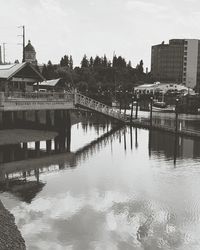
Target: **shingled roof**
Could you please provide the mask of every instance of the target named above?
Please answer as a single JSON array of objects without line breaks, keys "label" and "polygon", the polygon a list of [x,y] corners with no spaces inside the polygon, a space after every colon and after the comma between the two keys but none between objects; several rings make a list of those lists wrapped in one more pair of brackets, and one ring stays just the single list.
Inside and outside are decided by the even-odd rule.
[{"label": "shingled roof", "polygon": [[0,79],[8,79],[8,80],[12,77],[18,72],[26,66],[28,65],[28,66],[32,68],[32,69],[38,76],[41,80],[45,80],[43,76],[42,77],[41,73],[36,70],[30,63],[26,62],[22,63],[12,64],[3,65],[0,65]]}]

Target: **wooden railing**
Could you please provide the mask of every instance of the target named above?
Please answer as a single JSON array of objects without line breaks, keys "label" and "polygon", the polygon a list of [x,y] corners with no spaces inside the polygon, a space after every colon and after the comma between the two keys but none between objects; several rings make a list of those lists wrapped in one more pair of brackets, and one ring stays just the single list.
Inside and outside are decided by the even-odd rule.
[{"label": "wooden railing", "polygon": [[99,102],[95,100],[81,94],[77,93],[75,93],[75,98],[74,102],[76,106],[81,106],[90,109],[108,116],[125,122],[127,120],[126,115],[122,114],[119,110],[113,109],[113,108]]},{"label": "wooden railing", "polygon": [[79,93],[59,92],[24,92],[26,93],[20,92],[7,92],[9,93],[0,92],[0,107],[4,110],[20,110],[20,108],[23,110],[34,108],[40,109],[45,109],[70,108],[80,106],[84,108],[92,110],[124,122],[127,120],[127,116],[120,111],[99,102],[90,98]]},{"label": "wooden railing", "polygon": [[0,98],[1,100],[1,96],[4,95],[4,101],[17,100],[23,99],[24,100],[44,100],[53,100],[57,101],[62,100],[69,101],[73,102],[74,98],[74,94],[67,92],[11,92],[5,93],[1,92]]},{"label": "wooden railing", "polygon": [[22,93],[24,92],[7,92],[9,93],[0,92],[0,110],[7,111],[12,111],[29,110],[33,109],[37,110],[58,109],[72,109],[74,106],[74,93],[64,92],[28,92]]},{"label": "wooden railing", "polygon": [[[197,129],[187,127],[183,126],[180,126],[180,121],[178,121],[178,127],[177,134],[182,135],[192,136],[200,137],[200,131]],[[174,133],[176,133],[175,127],[175,123],[174,125],[161,124],[155,123],[153,121],[152,128],[157,129]],[[135,121],[134,119],[132,124],[138,126],[142,127],[151,128],[151,126],[150,119],[146,118],[141,118],[136,120]]]}]

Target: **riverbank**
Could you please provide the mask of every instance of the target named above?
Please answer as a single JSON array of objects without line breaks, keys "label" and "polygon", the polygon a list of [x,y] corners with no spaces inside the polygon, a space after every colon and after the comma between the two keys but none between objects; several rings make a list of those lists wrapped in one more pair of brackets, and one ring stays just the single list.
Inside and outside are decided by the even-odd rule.
[{"label": "riverbank", "polygon": [[200,138],[200,131],[196,130],[194,130],[186,128],[178,128],[176,132],[176,130],[175,127],[171,126],[169,126],[158,124],[154,124],[154,122],[151,126],[150,121],[151,120],[144,120],[136,119],[131,122],[128,122],[125,124],[130,125],[140,128],[149,129],[164,131],[167,132],[181,136],[193,137],[197,137]]},{"label": "riverbank", "polygon": [[14,216],[5,208],[1,201],[0,202],[0,222],[1,220],[0,227],[0,250],[24,250],[26,249],[25,242],[21,235],[21,234],[16,225],[15,222]]}]

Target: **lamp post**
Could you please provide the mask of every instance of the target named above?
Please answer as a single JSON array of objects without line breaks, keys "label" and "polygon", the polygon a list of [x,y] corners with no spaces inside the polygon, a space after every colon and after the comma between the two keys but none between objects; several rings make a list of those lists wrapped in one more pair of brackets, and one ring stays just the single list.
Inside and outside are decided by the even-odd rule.
[{"label": "lamp post", "polygon": [[136,108],[135,119],[139,118],[138,117],[138,106],[139,98],[139,94],[137,92],[136,97]]},{"label": "lamp post", "polygon": [[152,120],[153,106],[153,97],[151,97],[150,100],[150,127],[152,127]]},{"label": "lamp post", "polygon": [[131,107],[131,122],[132,124],[133,114],[133,108],[134,100],[134,96],[132,94],[131,99],[132,100]]},{"label": "lamp post", "polygon": [[175,112],[175,132],[177,135],[178,129],[178,105],[179,99],[176,99]]}]

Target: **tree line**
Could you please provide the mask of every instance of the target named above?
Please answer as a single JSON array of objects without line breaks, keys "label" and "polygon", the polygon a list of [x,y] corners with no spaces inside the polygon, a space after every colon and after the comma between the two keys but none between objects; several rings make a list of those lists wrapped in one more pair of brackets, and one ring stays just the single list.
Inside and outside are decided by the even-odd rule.
[{"label": "tree line", "polygon": [[90,96],[102,99],[104,97],[110,100],[114,95],[118,95],[117,100],[121,94],[122,95],[128,92],[129,93],[133,90],[134,86],[147,82],[153,82],[153,80],[150,73],[146,74],[143,67],[143,60],[140,60],[136,67],[132,67],[131,61],[127,61],[121,56],[114,55],[112,59],[113,60],[109,60],[106,55],[93,57],[88,58],[87,55],[84,55],[81,61],[79,66],[73,67],[73,59],[71,55],[64,55],[61,59],[59,64],[53,65],[50,60],[43,67],[42,71],[42,75],[48,80],[58,78],[63,78],[72,86],[76,88],[81,92]]}]

